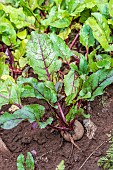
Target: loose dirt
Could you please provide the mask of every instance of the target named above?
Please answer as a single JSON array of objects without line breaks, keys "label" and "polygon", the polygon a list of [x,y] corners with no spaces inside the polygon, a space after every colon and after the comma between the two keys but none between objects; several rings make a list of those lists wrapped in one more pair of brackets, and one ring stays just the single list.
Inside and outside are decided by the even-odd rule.
[{"label": "loose dirt", "polygon": [[[36,170],[55,170],[56,166],[60,163],[61,159],[65,161],[65,166],[66,166],[65,170],[79,170],[80,167],[90,154],[102,143],[108,139],[107,135],[112,131],[113,127],[113,104],[112,106],[113,100],[113,85],[111,85],[106,91],[104,95],[95,99],[91,104],[90,112],[92,121],[97,127],[94,138],[92,139],[88,139],[86,133],[86,129],[84,135],[82,139],[75,143],[82,149],[79,150],[73,146],[70,142],[64,141],[59,132],[56,131],[52,132],[50,128],[42,129],[36,129],[34,130],[29,122],[25,121],[21,123],[16,127],[11,130],[6,130],[0,129],[0,136],[8,148],[11,152],[11,155],[4,154],[0,154],[0,170],[17,170],[16,163],[17,156],[22,153],[26,156],[26,152],[35,150],[37,154],[36,153],[36,158],[37,166]],[[109,146],[109,143],[104,143],[87,161],[81,169],[82,170],[100,170],[97,165],[98,159],[105,154],[105,152]],[[35,99],[23,101],[25,102],[30,103],[36,103],[39,101]],[[1,114],[8,109],[9,106],[4,106],[1,111]],[[77,118],[82,122],[81,116],[80,118]]]}]

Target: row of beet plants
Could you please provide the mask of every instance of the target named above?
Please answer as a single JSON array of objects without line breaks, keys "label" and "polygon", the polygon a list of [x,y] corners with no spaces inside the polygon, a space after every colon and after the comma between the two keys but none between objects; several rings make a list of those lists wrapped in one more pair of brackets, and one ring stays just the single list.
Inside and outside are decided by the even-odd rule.
[{"label": "row of beet plants", "polygon": [[[74,142],[73,141],[81,138],[83,134],[76,136],[72,131],[76,132],[76,127],[77,125],[82,128],[82,126],[76,119],[76,115],[81,115],[88,119],[90,115],[86,113],[83,107],[84,101],[93,101],[95,97],[103,94],[105,87],[113,82],[113,64],[112,51],[113,47],[112,43],[113,39],[112,31],[113,23],[113,14],[112,5],[113,1],[103,0],[92,0],[94,1],[85,0],[81,2],[80,1],[68,0],[64,1],[60,0],[48,0],[47,2],[43,0],[35,1],[13,0],[9,0],[4,4],[0,2],[0,73],[0,109],[4,105],[8,104],[12,105],[12,112],[5,112],[0,117],[0,128],[9,129],[13,128],[26,119],[35,126],[42,128],[49,126],[54,129],[59,130],[66,140]],[[29,97],[34,98],[34,97],[42,101],[42,104],[33,104],[23,105],[22,99]],[[38,76],[36,78],[29,76],[29,68],[32,68],[34,73]],[[51,111],[48,113],[43,105],[43,100],[47,103]],[[16,105],[16,111],[14,108]]]}]

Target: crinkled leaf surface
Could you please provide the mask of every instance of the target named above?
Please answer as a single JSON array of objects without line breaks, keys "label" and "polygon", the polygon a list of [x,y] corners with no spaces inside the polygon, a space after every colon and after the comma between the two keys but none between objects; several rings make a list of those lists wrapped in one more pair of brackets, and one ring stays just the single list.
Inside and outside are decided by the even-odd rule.
[{"label": "crinkled leaf surface", "polygon": [[36,73],[38,74],[38,78],[41,80],[47,81],[45,80],[50,80],[50,77],[52,73],[57,71],[59,70],[61,66],[61,62],[56,55],[53,48],[52,47],[52,43],[48,35],[46,34],[37,34],[36,32],[32,32],[31,35],[31,39],[28,43],[27,46],[27,58],[28,56],[30,66],[32,66],[35,72]]},{"label": "crinkled leaf surface", "polygon": [[88,77],[88,78],[84,83],[81,91],[80,92],[80,96],[83,98],[87,98],[91,100],[93,100],[96,96],[104,94],[103,93],[103,91],[106,86],[110,85],[113,81],[113,70],[109,70],[101,69],[103,70],[99,70]]},{"label": "crinkled leaf surface", "polygon": [[30,104],[32,105],[27,105],[22,107],[21,109],[17,110],[12,114],[10,114],[7,112],[4,113],[0,118],[0,126],[5,129],[10,129],[16,126],[22,121],[26,119],[31,123],[35,121],[39,122],[41,118],[44,114],[45,112],[45,108],[42,106],[38,104]]}]

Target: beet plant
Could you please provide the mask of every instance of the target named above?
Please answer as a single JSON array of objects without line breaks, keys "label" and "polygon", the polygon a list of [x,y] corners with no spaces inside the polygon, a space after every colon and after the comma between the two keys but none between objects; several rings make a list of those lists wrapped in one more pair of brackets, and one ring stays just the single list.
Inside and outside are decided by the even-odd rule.
[{"label": "beet plant", "polygon": [[[26,54],[28,63],[33,69],[35,74],[37,74],[37,79],[32,77],[27,77],[19,76],[16,82],[8,73],[7,64],[5,64],[5,57],[1,55],[1,62],[5,66],[1,69],[0,80],[0,86],[1,84],[0,93],[0,106],[7,104],[17,105],[17,110],[12,113],[5,112],[0,118],[0,126],[5,129],[10,129],[18,125],[22,121],[26,119],[31,123],[36,123],[40,128],[44,128],[49,125],[50,127],[60,131],[62,135],[65,139],[74,143],[74,140],[78,140],[83,136],[84,130],[82,124],[76,120],[76,115],[80,114],[86,117],[90,115],[85,114],[82,106],[82,102],[86,100],[92,101],[96,96],[103,94],[104,88],[113,82],[113,70],[103,68],[93,73],[92,74],[86,57],[69,49],[69,48],[65,43],[60,37],[53,33],[49,34],[39,34],[35,31],[31,33],[31,38],[27,44]],[[50,113],[47,112],[44,106],[40,104],[36,104],[22,105],[22,99],[28,97],[34,97],[41,100],[43,102],[44,100],[48,104],[51,109]],[[5,73],[7,69],[7,75],[4,76],[4,71]],[[56,124],[52,123],[56,120]]]}]

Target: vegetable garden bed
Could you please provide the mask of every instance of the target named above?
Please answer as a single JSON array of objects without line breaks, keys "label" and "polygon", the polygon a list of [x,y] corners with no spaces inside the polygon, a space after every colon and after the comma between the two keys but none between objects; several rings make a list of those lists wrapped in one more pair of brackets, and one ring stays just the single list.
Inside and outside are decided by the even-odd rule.
[{"label": "vegetable garden bed", "polygon": [[107,156],[98,161],[99,157],[103,156],[109,144],[113,139],[112,134],[112,112],[113,92],[112,93],[113,74],[113,0],[84,0],[80,1],[70,0],[32,0],[28,1],[22,0],[6,0],[0,2],[0,110],[0,164],[0,168],[4,169],[19,170],[68,170],[72,169],[80,170],[89,169],[95,170],[101,167],[105,170],[110,168],[113,169],[112,152],[112,145],[107,152]]},{"label": "vegetable garden bed", "polygon": [[[24,122],[18,125],[18,126],[11,130],[5,130],[1,129],[0,131],[0,135],[7,146],[10,149],[11,153],[10,157],[6,155],[0,155],[0,166],[1,170],[11,169],[12,170],[17,170],[16,164],[17,156],[22,152],[25,156],[28,151],[32,151],[35,150],[37,154],[36,155],[37,170],[55,170],[56,166],[60,163],[61,159],[65,161],[66,168],[64,169],[68,170],[72,169],[73,170],[78,170],[91,153],[94,152],[94,153],[87,161],[81,169],[82,170],[100,170],[100,169],[97,165],[97,161],[98,161],[100,157],[104,156],[107,149],[109,145],[109,142],[105,142],[108,138],[107,134],[109,134],[112,129],[113,125],[113,111],[112,107],[113,97],[113,89],[112,91],[113,86],[112,85],[107,89],[107,93],[101,97],[97,97],[94,102],[91,103],[91,119],[95,124],[97,127],[97,129],[95,133],[94,139],[89,140],[86,135],[86,130],[84,136],[81,140],[76,142],[76,143],[81,149],[80,151],[75,147],[72,148],[72,144],[70,142],[62,141],[62,137],[60,136],[59,132],[55,131],[53,132],[52,133],[50,128],[41,130],[42,129],[32,129],[32,125],[27,122]],[[38,99],[31,99],[24,101],[24,103],[35,103],[40,102],[36,100]],[[97,150],[95,151],[96,148],[103,143],[104,141],[105,143]],[[6,107],[1,111],[6,111],[8,107]],[[47,105],[47,111],[49,111]],[[78,120],[81,120],[80,116]]]}]

